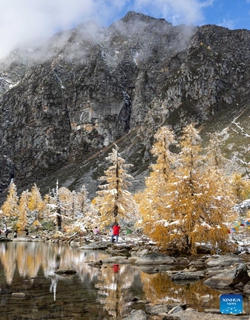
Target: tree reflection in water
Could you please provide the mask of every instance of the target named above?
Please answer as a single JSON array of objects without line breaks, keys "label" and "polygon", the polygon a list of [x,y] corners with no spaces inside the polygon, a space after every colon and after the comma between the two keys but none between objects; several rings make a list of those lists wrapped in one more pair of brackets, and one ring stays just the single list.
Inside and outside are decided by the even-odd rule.
[{"label": "tree reflection in water", "polygon": [[53,293],[54,301],[56,301],[56,290],[59,277],[56,275],[52,275],[51,277],[51,281],[50,292]]},{"label": "tree reflection in water", "polygon": [[[179,284],[172,282],[166,273],[148,274],[137,268],[130,265],[115,265],[90,266],[87,262],[103,260],[108,255],[98,251],[86,252],[67,246],[63,246],[41,243],[12,242],[14,243],[0,243],[0,262],[2,266],[0,276],[0,286],[3,294],[10,292],[25,292],[30,299],[25,300],[25,310],[27,314],[36,308],[48,315],[53,314],[54,319],[74,318],[73,314],[80,319],[89,319],[91,314],[98,319],[120,319],[130,312],[132,299],[141,299],[149,301],[153,304],[185,303],[200,311],[206,308],[219,308],[219,292],[203,285],[202,281],[186,284]],[[16,303],[7,294],[0,306],[8,315],[15,310],[11,303]],[[72,268],[76,270],[78,274],[71,276],[59,276],[53,272],[58,268],[63,269]],[[33,319],[44,319],[39,317]]]},{"label": "tree reflection in water", "polygon": [[154,304],[159,303],[167,304],[165,303],[185,303],[190,306],[196,307],[197,310],[202,311],[206,308],[210,307],[219,309],[219,298],[220,292],[212,289],[204,285],[202,280],[196,282],[182,283],[176,283],[172,281],[169,276],[165,273],[160,273],[148,275],[142,272],[141,278],[143,285],[143,289],[145,293],[145,298]]},{"label": "tree reflection in water", "polygon": [[96,286],[99,290],[99,297],[98,301],[105,306],[104,307],[112,317],[112,319],[119,319],[126,315],[129,309],[130,302],[133,298],[133,285],[138,286],[142,289],[140,281],[135,280],[139,273],[140,272],[129,265],[121,265],[115,264],[109,266],[105,268],[100,272]]}]

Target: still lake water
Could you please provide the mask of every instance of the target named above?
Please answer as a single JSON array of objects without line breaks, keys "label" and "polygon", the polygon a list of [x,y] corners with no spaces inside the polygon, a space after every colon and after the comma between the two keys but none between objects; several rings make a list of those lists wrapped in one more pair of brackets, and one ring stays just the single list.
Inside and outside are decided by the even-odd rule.
[{"label": "still lake water", "polygon": [[[101,268],[88,265],[88,261],[98,261],[108,256],[105,252],[89,251],[84,251],[68,246],[51,244],[40,242],[1,242],[0,247],[0,320],[43,320],[62,319],[66,320],[121,319],[127,315],[132,308],[143,308],[145,304],[138,305],[132,303],[133,299],[148,300],[152,305],[159,304],[185,303],[197,310],[202,311],[206,309],[219,308],[219,297],[221,293],[206,286],[201,281],[183,284],[177,284],[171,281],[166,272],[149,274],[137,267],[129,265],[108,265]],[[68,267],[76,269],[77,274],[68,276],[57,275],[53,272],[58,268],[64,269]]]}]

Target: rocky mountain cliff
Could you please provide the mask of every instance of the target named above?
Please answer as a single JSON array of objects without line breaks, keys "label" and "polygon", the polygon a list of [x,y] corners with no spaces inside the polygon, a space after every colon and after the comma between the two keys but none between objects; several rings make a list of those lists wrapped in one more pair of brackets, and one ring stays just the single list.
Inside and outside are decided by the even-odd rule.
[{"label": "rocky mountain cliff", "polygon": [[[173,26],[163,19],[157,19],[130,11],[125,17],[106,28],[101,28],[91,21],[72,30],[59,33],[44,43],[37,46],[19,48],[10,54],[0,65],[0,196],[3,200],[10,181],[13,177],[20,191],[36,182],[43,192],[48,192],[49,187],[54,187],[56,181],[70,189],[79,189],[84,183],[91,196],[95,193],[98,183],[97,179],[102,174],[106,164],[104,158],[115,143],[119,146],[123,157],[130,163],[134,164],[132,172],[135,178],[134,191],[142,186],[151,160],[150,151],[155,131],[164,124],[169,124],[178,133],[184,125],[192,121],[202,128],[202,132],[205,141],[208,132],[218,131],[222,133],[224,154],[230,161],[237,156],[245,156],[248,161],[250,116],[249,106],[250,70],[250,30],[231,30],[213,25],[199,27]],[[245,135],[238,134],[242,128],[246,129]]]}]

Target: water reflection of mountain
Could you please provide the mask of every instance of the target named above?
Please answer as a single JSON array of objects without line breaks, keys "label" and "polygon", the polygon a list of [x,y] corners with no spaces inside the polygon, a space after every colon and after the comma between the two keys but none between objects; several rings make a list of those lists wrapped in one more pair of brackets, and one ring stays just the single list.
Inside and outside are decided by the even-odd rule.
[{"label": "water reflection of mountain", "polygon": [[[202,281],[182,285],[173,283],[166,273],[149,274],[145,273],[140,269],[129,265],[110,265],[99,267],[90,266],[87,262],[101,260],[108,255],[103,252],[91,251],[85,252],[71,247],[37,242],[31,243],[23,242],[10,243],[0,243],[0,262],[2,266],[0,273],[0,287],[6,292],[24,291],[28,297],[33,297],[32,309],[35,303],[37,310],[43,307],[49,312],[58,312],[57,319],[63,319],[62,315],[70,314],[72,312],[76,313],[82,319],[88,319],[89,314],[99,315],[102,320],[106,314],[106,319],[119,319],[126,315],[135,299],[149,301],[153,304],[162,304],[185,303],[201,311],[206,308],[219,308],[219,292],[203,285]],[[63,269],[72,268],[78,271],[76,275],[66,277],[57,275],[53,272],[58,268]],[[53,308],[51,302],[55,304]]]}]

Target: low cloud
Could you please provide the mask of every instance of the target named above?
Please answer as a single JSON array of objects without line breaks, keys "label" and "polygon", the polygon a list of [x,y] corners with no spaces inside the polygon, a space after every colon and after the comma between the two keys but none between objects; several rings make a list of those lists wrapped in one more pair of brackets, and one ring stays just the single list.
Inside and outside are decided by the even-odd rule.
[{"label": "low cloud", "polygon": [[206,6],[210,5],[214,2],[212,0],[208,1],[188,0],[154,0],[156,1],[148,0],[136,0],[136,7],[140,10],[144,10],[146,9],[154,14],[152,15],[158,16],[160,11],[163,18],[164,18],[175,25],[184,23],[185,24],[196,24],[200,22],[204,19],[202,12],[202,9]]},{"label": "low cloud", "polygon": [[218,26],[221,26],[229,29],[233,29],[235,25],[235,21],[233,20],[227,19],[223,19],[223,21],[218,23]]},{"label": "low cloud", "polygon": [[174,24],[186,23],[187,24],[195,24],[201,22],[203,18],[202,9],[204,5],[211,5],[213,0],[200,1],[198,0],[160,0],[137,0],[89,0],[0,0],[0,59],[4,57],[17,46],[26,42],[50,37],[58,31],[70,29],[80,24],[89,20],[95,20],[98,25],[106,26],[119,19],[131,10],[141,12],[156,17],[161,17]]}]

